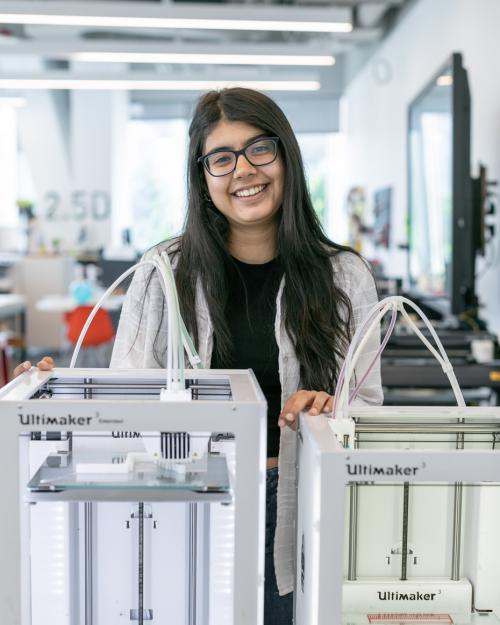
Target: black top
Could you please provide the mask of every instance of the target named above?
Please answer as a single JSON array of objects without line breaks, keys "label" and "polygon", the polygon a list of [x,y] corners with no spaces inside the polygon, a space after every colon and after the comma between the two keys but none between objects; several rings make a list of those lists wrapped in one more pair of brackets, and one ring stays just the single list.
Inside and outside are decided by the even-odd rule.
[{"label": "black top", "polygon": [[276,298],[282,274],[279,258],[263,264],[247,264],[235,259],[228,267],[229,293],[225,313],[234,346],[232,357],[223,362],[216,353],[215,336],[211,368],[243,369],[252,368],[268,402],[267,457],[278,457],[280,432],[277,422],[281,407],[281,389],[279,377],[278,348],[275,337]]}]

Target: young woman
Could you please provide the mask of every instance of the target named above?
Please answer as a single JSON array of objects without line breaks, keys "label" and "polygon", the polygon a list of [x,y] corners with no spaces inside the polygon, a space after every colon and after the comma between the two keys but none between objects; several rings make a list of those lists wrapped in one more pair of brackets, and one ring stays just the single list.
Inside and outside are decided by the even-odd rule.
[{"label": "young woman", "polygon": [[[188,206],[185,230],[178,239],[161,244],[146,254],[152,258],[166,248],[172,257],[183,318],[196,343],[204,368],[253,368],[268,402],[268,447],[266,556],[265,625],[291,625],[294,581],[295,445],[294,422],[302,409],[314,414],[330,410],[335,384],[350,337],[365,313],[377,301],[373,279],[364,261],[347,249],[331,242],[323,233],[308,194],[300,151],[291,127],[280,108],[264,94],[247,89],[236,88],[205,94],[197,105],[189,131]],[[111,366],[122,367],[163,367],[166,352],[164,299],[157,273],[147,270],[137,272],[123,309]],[[362,386],[358,401],[380,403],[382,398],[378,365]],[[376,336],[368,345],[359,366],[361,376],[379,346]]]},{"label": "young woman", "polygon": [[[292,625],[295,551],[294,521],[295,509],[295,421],[303,409],[314,415],[331,410],[335,385],[351,335],[377,298],[372,276],[364,261],[349,249],[332,242],[324,235],[308,194],[299,146],[290,125],[280,108],[267,96],[248,89],[234,88],[205,94],[198,102],[189,131],[188,202],[186,225],[181,237],[158,245],[145,254],[152,259],[167,249],[174,267],[182,315],[205,368],[253,368],[268,402],[268,447],[265,594],[265,625]],[[164,296],[156,272],[144,268],[135,274],[122,311],[111,366],[141,368],[164,366],[166,353],[166,316]],[[378,362],[362,387],[355,401],[376,404],[382,401]],[[378,337],[370,339],[355,371],[359,380],[378,348]],[[41,361],[40,368],[51,367],[51,361]]]}]

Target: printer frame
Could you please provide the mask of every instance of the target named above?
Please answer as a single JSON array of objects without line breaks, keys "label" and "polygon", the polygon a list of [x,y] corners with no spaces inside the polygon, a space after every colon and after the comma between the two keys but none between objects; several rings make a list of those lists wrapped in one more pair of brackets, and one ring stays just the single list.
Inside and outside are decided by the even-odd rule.
[{"label": "printer frame", "polygon": [[[352,538],[349,534],[349,485],[372,482],[391,483],[469,483],[492,482],[500,488],[500,450],[446,449],[361,449],[344,447],[330,428],[331,420],[323,416],[315,417],[303,414],[299,418],[297,460],[298,474],[297,555],[295,605],[295,625],[339,625],[375,622],[368,619],[368,615],[345,615],[343,605],[356,582],[348,582],[346,575],[347,542]],[[500,408],[394,407],[367,407],[352,408],[351,414],[356,426],[362,422],[375,423],[405,421],[424,425],[437,421],[455,421],[457,431],[465,418],[473,422],[489,421],[500,434]],[[500,538],[495,538],[495,531],[492,525],[489,535],[490,543],[482,546],[481,558],[493,551],[488,557],[498,562],[496,569],[500,573]],[[380,623],[417,621],[424,616],[411,616],[405,621],[402,614],[393,622],[387,613]],[[478,565],[476,569],[483,585],[491,584],[487,573]],[[495,612],[500,623],[500,593],[496,605],[486,607]],[[382,474],[372,467],[396,467],[402,468]],[[443,621],[438,622],[475,622],[477,620]],[[413,610],[398,609],[394,612],[407,613]],[[354,465],[368,468],[354,471]],[[385,610],[380,610],[381,619]]]},{"label": "printer frame", "polygon": [[[30,595],[28,515],[25,510],[31,495],[25,490],[29,479],[28,464],[28,447],[32,432],[100,432],[104,431],[177,432],[226,432],[234,434],[236,455],[235,482],[232,486],[232,502],[235,508],[234,527],[235,534],[234,553],[233,620],[235,625],[254,625],[262,623],[263,608],[266,444],[266,402],[252,372],[235,370],[187,370],[185,378],[229,381],[232,395],[230,399],[195,400],[184,402],[159,400],[84,398],[76,399],[32,399],[33,394],[53,379],[75,381],[74,386],[78,388],[78,380],[133,380],[138,383],[154,380],[158,384],[165,381],[165,371],[157,370],[61,369],[45,372],[32,369],[0,390],[0,414],[2,423],[0,489],[4,502],[10,502],[0,516],[0,607],[3,622],[13,625],[27,625],[31,622]],[[165,490],[150,494],[148,501],[194,501],[210,503],[211,493],[192,493],[182,496],[175,490]],[[144,492],[126,492],[107,501],[143,501]],[[37,497],[39,501],[51,501],[52,492]],[[56,493],[52,499],[71,501]]]}]

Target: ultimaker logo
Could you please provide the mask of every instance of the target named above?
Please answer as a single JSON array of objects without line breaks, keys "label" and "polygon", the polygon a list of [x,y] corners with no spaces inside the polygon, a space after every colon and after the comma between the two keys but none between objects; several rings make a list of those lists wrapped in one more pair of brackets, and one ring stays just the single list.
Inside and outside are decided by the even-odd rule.
[{"label": "ultimaker logo", "polygon": [[415,466],[402,466],[396,463],[397,464],[386,466],[378,466],[370,464],[369,465],[361,464],[355,464],[347,463],[346,467],[348,475],[377,476],[415,476],[421,467]]},{"label": "ultimaker logo", "polygon": [[423,593],[418,591],[412,593],[408,593],[393,591],[377,591],[378,599],[382,601],[431,601],[435,599],[437,593]]},{"label": "ultimaker logo", "polygon": [[45,414],[38,414],[32,413],[26,414],[22,413],[18,413],[19,421],[21,425],[26,426],[81,426],[90,425],[94,418],[93,416],[85,416],[75,417],[70,414],[59,417],[46,416]]}]

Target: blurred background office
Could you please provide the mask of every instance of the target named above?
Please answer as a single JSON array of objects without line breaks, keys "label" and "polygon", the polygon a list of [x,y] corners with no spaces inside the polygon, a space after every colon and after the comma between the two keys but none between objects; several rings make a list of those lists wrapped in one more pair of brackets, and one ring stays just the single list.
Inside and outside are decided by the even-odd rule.
[{"label": "blurred background office", "polygon": [[[0,344],[3,356],[3,379],[7,380],[13,362],[51,352],[64,365],[81,324],[99,295],[147,248],[182,231],[186,202],[187,129],[195,100],[208,89],[237,84],[264,90],[280,104],[292,123],[302,149],[314,205],[329,237],[352,246],[371,260],[381,294],[401,292],[412,296],[431,314],[471,389],[471,401],[496,401],[498,338],[500,330],[500,259],[497,253],[499,221],[495,181],[500,178],[500,83],[494,79],[494,59],[500,56],[500,4],[495,0],[298,0],[287,2],[203,2],[152,0],[111,0],[64,2],[57,0],[0,1]],[[401,326],[391,344],[383,373],[388,391],[437,394],[430,381],[415,390],[414,372],[421,355]],[[126,284],[112,295],[82,358],[106,367]],[[408,370],[405,380],[394,379],[394,372]]]}]

